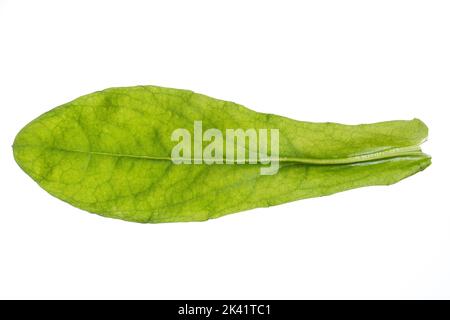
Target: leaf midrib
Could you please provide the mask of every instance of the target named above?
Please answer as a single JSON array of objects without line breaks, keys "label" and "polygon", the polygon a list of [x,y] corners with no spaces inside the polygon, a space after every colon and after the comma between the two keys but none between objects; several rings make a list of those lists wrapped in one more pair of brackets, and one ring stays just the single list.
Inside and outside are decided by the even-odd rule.
[{"label": "leaf midrib", "polygon": [[[415,145],[413,146],[401,147],[393,148],[388,150],[372,152],[348,157],[342,158],[309,158],[287,157],[279,157],[279,162],[319,165],[328,165],[351,164],[380,160],[410,156],[419,156],[426,157],[427,155],[422,152],[419,145]],[[168,157],[141,155],[125,154],[99,151],[71,149],[55,147],[47,147],[43,149],[48,149],[56,151],[96,155],[115,157],[161,161],[188,160],[183,158],[175,159]],[[21,148],[27,147],[42,148],[42,146],[36,145],[15,145],[14,143],[13,148]],[[277,159],[260,159],[257,164],[262,164],[262,162],[273,161]],[[191,157],[189,160],[194,161],[197,159]]]}]

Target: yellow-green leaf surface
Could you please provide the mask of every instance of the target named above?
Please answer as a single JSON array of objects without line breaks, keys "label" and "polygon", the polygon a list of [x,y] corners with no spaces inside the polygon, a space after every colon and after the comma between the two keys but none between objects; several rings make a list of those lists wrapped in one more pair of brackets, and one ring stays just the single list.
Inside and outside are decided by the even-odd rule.
[{"label": "yellow-green leaf surface", "polygon": [[[275,115],[259,113],[234,103],[216,99],[190,91],[149,86],[113,88],[87,95],[49,111],[26,125],[16,137],[13,147],[15,159],[21,168],[43,188],[56,197],[84,210],[108,217],[139,222],[201,221],[248,209],[271,206],[300,199],[327,195],[346,190],[371,185],[389,185],[421,171],[431,163],[430,157],[422,153],[419,146],[426,139],[428,129],[421,120],[395,121],[358,125],[302,122]],[[279,171],[272,175],[262,175],[260,169],[266,164],[174,164],[170,157],[175,143],[171,138],[173,131],[181,127],[192,130],[194,121],[202,121],[203,129],[215,128],[224,131],[231,128],[279,129]]]}]

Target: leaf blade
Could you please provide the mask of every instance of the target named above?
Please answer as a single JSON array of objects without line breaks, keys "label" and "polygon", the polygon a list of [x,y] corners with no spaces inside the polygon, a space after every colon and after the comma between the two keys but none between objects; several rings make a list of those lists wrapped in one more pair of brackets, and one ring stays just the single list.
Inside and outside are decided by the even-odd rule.
[{"label": "leaf blade", "polygon": [[[138,222],[201,221],[252,208],[268,206],[311,197],[326,195],[362,186],[391,184],[426,168],[431,162],[430,158],[421,152],[419,147],[428,134],[428,128],[419,119],[352,126],[332,123],[316,123],[302,122],[274,115],[261,114],[231,102],[222,101],[189,91],[148,86],[144,87],[114,88],[84,96],[51,111],[32,121],[17,135],[13,147],[15,159],[21,168],[49,193],[79,208],[109,217]],[[224,131],[228,128],[280,128],[280,170],[275,176],[260,176],[260,165],[172,165],[169,155],[173,144],[169,137],[176,128],[191,128],[194,120],[202,120],[204,129],[215,128]]]}]

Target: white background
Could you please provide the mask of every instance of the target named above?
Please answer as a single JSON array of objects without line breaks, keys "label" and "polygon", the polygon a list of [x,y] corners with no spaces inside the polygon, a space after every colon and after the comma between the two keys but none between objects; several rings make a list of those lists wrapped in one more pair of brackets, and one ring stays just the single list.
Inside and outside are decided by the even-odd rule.
[{"label": "white background", "polygon": [[[363,298],[450,298],[449,122],[450,92],[450,1],[196,1],[11,1],[0,0],[0,298],[236,298]],[[144,225],[103,218],[79,210],[50,196],[21,171],[13,159],[11,146],[16,133],[32,119],[54,107],[87,93],[113,86],[128,86],[147,84],[189,89],[218,98],[235,101],[258,111],[275,113],[301,120],[338,122],[352,124],[418,117],[430,126],[430,137],[423,149],[433,156],[433,165],[423,172],[392,186],[364,188],[326,197],[300,201],[266,209],[257,209],[206,222]]]}]

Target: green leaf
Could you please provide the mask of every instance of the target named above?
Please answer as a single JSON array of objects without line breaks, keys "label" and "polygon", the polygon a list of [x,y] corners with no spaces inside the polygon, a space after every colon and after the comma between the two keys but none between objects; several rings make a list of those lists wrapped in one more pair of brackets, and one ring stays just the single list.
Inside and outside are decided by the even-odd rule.
[{"label": "green leaf", "polygon": [[[234,103],[215,99],[189,91],[149,86],[113,88],[87,95],[47,112],[25,126],[16,137],[13,147],[15,160],[23,170],[50,194],[79,208],[108,217],[139,222],[201,221],[248,209],[271,206],[300,199],[327,195],[346,190],[371,185],[388,185],[421,171],[431,163],[430,157],[422,153],[419,146],[426,139],[428,130],[424,123],[416,119],[409,121],[394,121],[360,125],[302,122],[275,115],[258,113]],[[177,142],[172,140],[172,133],[181,127],[192,133],[195,121],[202,121],[203,132],[213,128],[225,133],[227,129],[279,129],[279,158],[279,169],[274,175],[263,175],[261,169],[270,166],[261,162],[238,164],[238,157],[230,164],[174,164],[171,155]],[[191,146],[191,157],[180,152],[180,160],[195,160],[196,137]],[[245,147],[249,153],[258,150],[238,142],[233,150]],[[200,148],[206,148],[210,142],[200,140]],[[268,151],[275,151],[269,142]]]}]

